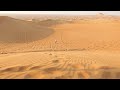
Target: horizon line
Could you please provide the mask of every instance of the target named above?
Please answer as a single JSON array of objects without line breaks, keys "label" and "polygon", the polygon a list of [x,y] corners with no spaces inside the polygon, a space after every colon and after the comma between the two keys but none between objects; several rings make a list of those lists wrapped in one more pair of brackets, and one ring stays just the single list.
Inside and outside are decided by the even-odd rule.
[{"label": "horizon line", "polygon": [[29,14],[34,15],[97,15],[99,13],[103,13],[105,15],[120,15],[120,11],[0,11],[0,15],[27,15],[27,14],[31,15]]}]

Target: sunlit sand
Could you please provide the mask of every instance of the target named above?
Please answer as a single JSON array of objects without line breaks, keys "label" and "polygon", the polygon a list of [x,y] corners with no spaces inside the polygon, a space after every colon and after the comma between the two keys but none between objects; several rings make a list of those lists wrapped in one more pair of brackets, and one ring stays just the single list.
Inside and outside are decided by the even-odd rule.
[{"label": "sunlit sand", "polygon": [[0,16],[0,79],[120,79],[120,17],[116,16],[108,16],[101,13],[93,16],[82,16],[71,20],[65,19],[49,19],[40,21],[38,20],[22,20],[13,18],[6,16]]}]

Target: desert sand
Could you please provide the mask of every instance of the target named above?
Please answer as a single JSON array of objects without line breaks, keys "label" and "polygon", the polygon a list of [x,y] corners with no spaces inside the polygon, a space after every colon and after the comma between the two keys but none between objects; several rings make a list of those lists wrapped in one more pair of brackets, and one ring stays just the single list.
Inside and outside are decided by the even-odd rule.
[{"label": "desert sand", "polygon": [[104,16],[106,15],[101,14],[100,15],[92,16],[82,16],[80,19],[66,20],[57,19],[57,20],[50,19],[41,21],[37,20],[22,20],[13,18],[6,16],[0,16],[0,79],[120,79],[120,17]]}]

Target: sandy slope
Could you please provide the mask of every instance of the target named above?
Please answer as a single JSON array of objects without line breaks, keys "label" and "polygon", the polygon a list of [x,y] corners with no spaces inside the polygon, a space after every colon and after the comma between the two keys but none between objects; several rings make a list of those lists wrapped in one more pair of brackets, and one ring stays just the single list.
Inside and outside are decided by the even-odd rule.
[{"label": "sandy slope", "polygon": [[26,42],[24,43],[28,42],[42,39],[48,36],[54,32],[52,29],[46,27],[40,26],[39,27],[33,23],[21,20],[19,20],[5,16],[0,16],[0,42],[11,43],[11,42],[14,43],[22,43]]},{"label": "sandy slope", "polygon": [[16,79],[14,78],[23,79],[46,79],[48,78],[53,79],[57,78],[62,79],[66,78],[69,79],[73,79],[75,78],[80,79],[85,78],[83,79],[94,78],[120,78],[120,64],[119,62],[120,54],[116,52],[116,53],[105,52],[101,51],[91,52],[93,51],[69,51],[67,52],[61,51],[57,52],[34,52],[26,53],[12,54],[5,56],[1,56],[0,61],[0,78],[9,79],[9,78]]},{"label": "sandy slope", "polygon": [[70,23],[59,23],[59,21],[46,20],[39,23],[33,22],[29,22],[8,17],[0,17],[0,53],[1,51],[0,58],[0,78],[25,78],[23,79],[32,78],[53,78],[51,79],[59,78],[63,79],[64,78],[114,78],[120,78],[120,60],[119,62],[120,56],[120,25],[119,20],[117,21],[113,19],[108,19],[102,18],[98,19],[76,20],[74,22]]},{"label": "sandy slope", "polygon": [[[31,42],[26,42],[32,40],[28,36],[25,42],[27,43],[1,43],[1,51],[11,52],[15,51],[17,52],[21,52],[21,50],[26,51],[46,50],[54,49],[55,50],[63,50],[67,49],[70,50],[74,49],[83,50],[120,50],[120,36],[119,23],[111,23],[101,24],[103,23],[96,24],[90,23],[92,24],[63,24],[55,26],[52,27],[54,33],[52,34],[51,34],[45,38],[43,38],[40,40],[33,41]],[[38,32],[38,35],[37,34],[33,35],[33,37],[35,36],[40,37],[39,38],[43,37],[41,35],[41,30],[40,32],[40,36]],[[47,33],[47,30],[42,34],[43,36],[46,31]],[[23,37],[21,36],[22,38],[19,39],[23,39]],[[30,32],[31,33],[33,34],[34,33]],[[15,45],[16,47],[13,46]],[[43,28],[42,30],[44,30]],[[20,34],[22,35],[24,34]],[[9,48],[10,46],[11,48]],[[12,50],[10,49],[12,48]]]}]

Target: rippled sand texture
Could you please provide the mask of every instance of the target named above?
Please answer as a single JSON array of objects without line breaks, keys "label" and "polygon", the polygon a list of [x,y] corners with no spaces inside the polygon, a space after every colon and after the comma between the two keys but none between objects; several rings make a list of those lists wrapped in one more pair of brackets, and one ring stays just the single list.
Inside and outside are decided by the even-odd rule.
[{"label": "rippled sand texture", "polygon": [[99,78],[97,79],[110,78],[120,78],[120,65],[119,61],[120,55],[119,53],[99,52],[99,51],[94,52],[86,51],[70,51],[66,52],[64,51],[61,51],[57,52],[36,52],[24,53],[14,54],[3,56],[1,56],[0,61],[0,78],[9,79],[50,79],[90,79]]},{"label": "rippled sand texture", "polygon": [[12,18],[5,16],[0,16],[0,79],[120,79],[120,19],[115,19],[111,17],[107,18],[107,16],[103,18],[101,16],[97,19],[93,17],[92,19],[86,19],[86,17],[80,20],[66,21],[68,20],[52,20],[36,21],[38,22],[32,21],[28,21],[20,20]]}]

